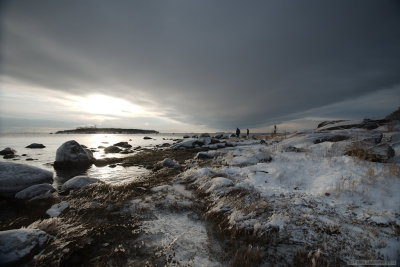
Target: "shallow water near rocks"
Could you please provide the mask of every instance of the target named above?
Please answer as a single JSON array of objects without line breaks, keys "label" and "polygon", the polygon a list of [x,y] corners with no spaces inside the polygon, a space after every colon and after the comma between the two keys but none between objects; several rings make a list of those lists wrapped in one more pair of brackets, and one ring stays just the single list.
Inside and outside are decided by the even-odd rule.
[{"label": "shallow water near rocks", "polygon": [[[0,150],[6,147],[10,147],[16,150],[19,157],[12,159],[4,159],[0,156],[0,161],[13,162],[37,167],[51,171],[55,173],[54,186],[59,187],[67,180],[77,175],[86,175],[100,179],[107,183],[116,184],[133,181],[137,177],[149,173],[145,168],[135,167],[125,167],[118,166],[114,168],[110,168],[109,166],[97,167],[93,165],[87,169],[79,169],[69,172],[55,171],[52,164],[55,161],[56,151],[64,142],[71,140],[76,140],[79,144],[87,146],[89,149],[94,148],[98,151],[93,153],[96,159],[115,157],[125,157],[134,154],[121,154],[117,153],[109,154],[104,153],[104,150],[97,147],[102,146],[106,147],[119,142],[127,142],[132,145],[132,148],[139,147],[151,149],[158,145],[166,143],[174,143],[171,139],[183,137],[181,135],[165,134],[141,135],[115,134],[0,134]],[[25,147],[32,143],[40,143],[46,146],[44,149],[30,149]],[[148,140],[143,139],[144,135],[153,138]],[[34,160],[26,160],[30,158]],[[26,154],[26,156],[21,155]]]}]

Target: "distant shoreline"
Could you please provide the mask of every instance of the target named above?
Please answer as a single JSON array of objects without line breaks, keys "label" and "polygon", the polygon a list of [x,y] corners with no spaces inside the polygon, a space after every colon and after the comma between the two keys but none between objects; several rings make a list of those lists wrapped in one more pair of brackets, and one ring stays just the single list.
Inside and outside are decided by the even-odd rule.
[{"label": "distant shoreline", "polygon": [[153,130],[133,129],[110,128],[78,128],[76,129],[68,130],[64,130],[55,132],[55,134],[99,134],[97,133],[104,134],[157,134],[160,132]]}]

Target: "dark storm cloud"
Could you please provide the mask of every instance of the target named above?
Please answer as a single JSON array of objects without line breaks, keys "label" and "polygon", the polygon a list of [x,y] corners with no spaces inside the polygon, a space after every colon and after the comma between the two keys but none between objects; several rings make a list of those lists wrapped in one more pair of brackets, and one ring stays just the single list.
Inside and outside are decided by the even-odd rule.
[{"label": "dark storm cloud", "polygon": [[357,1],[108,1],[9,1],[4,8],[1,75],[57,90],[78,94],[101,93],[124,98],[138,104],[155,103],[152,108],[162,112],[169,117],[195,124],[199,123],[222,129],[243,125],[254,128],[272,120],[381,90],[400,84],[400,6],[398,1]]}]

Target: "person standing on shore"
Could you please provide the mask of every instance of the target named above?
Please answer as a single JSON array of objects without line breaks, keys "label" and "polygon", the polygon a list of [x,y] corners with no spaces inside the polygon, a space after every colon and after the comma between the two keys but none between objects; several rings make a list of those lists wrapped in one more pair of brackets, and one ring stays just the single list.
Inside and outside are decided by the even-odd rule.
[{"label": "person standing on shore", "polygon": [[238,127],[236,130],[236,136],[239,137],[240,135],[240,130]]},{"label": "person standing on shore", "polygon": [[249,139],[249,129],[247,129],[247,139]]}]

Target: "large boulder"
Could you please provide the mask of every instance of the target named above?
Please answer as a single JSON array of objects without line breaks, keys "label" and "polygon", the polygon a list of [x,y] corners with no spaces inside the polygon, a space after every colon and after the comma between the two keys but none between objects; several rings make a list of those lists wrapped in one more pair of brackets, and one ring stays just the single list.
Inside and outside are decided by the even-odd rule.
[{"label": "large boulder", "polygon": [[85,176],[77,176],[73,178],[64,183],[61,188],[62,191],[67,191],[73,189],[79,189],[87,186],[91,184],[100,182],[100,180],[96,178],[92,178]]},{"label": "large boulder", "polygon": [[41,199],[51,196],[52,193],[56,191],[56,190],[52,185],[48,184],[36,184],[24,189],[21,191],[15,194],[15,198],[22,200],[30,200],[42,198]]},{"label": "large boulder", "polygon": [[45,148],[46,147],[42,144],[37,143],[33,143],[27,146],[26,147],[26,148],[37,149]]},{"label": "large boulder", "polygon": [[119,142],[115,144],[114,145],[114,146],[126,148],[130,148],[133,146],[131,145],[127,142]]},{"label": "large boulder", "polygon": [[29,261],[34,255],[36,251],[37,254],[39,248],[45,244],[49,237],[45,232],[38,229],[18,229],[14,230],[0,231],[0,266],[19,265],[23,263],[23,261]]},{"label": "large boulder", "polygon": [[200,138],[206,138],[211,136],[207,133],[202,133],[201,135],[200,133]]},{"label": "large boulder", "polygon": [[81,167],[90,166],[95,160],[93,154],[90,150],[83,147],[77,142],[75,140],[71,140],[66,142],[59,147],[56,152],[56,160],[54,163],[54,167],[60,169],[68,168],[73,167]]},{"label": "large boulder", "polygon": [[374,162],[383,162],[381,163],[388,162],[395,155],[395,151],[393,149],[390,145],[386,143],[382,143],[377,145],[371,146],[367,143],[359,142],[355,143],[354,143],[352,148],[348,150],[345,154],[351,156],[357,157],[366,160]]},{"label": "large boulder", "polygon": [[53,183],[53,174],[52,172],[35,167],[22,164],[13,163],[9,162],[0,162],[0,196],[7,197],[12,197],[18,192],[24,189],[36,184],[49,183]]},{"label": "large boulder", "polygon": [[118,153],[122,151],[123,150],[116,146],[109,146],[105,148],[104,151],[106,153]]},{"label": "large boulder", "polygon": [[13,149],[9,147],[6,147],[6,148],[0,151],[0,155],[6,156],[4,155],[11,155],[9,154],[14,155],[16,154],[16,151]]}]

